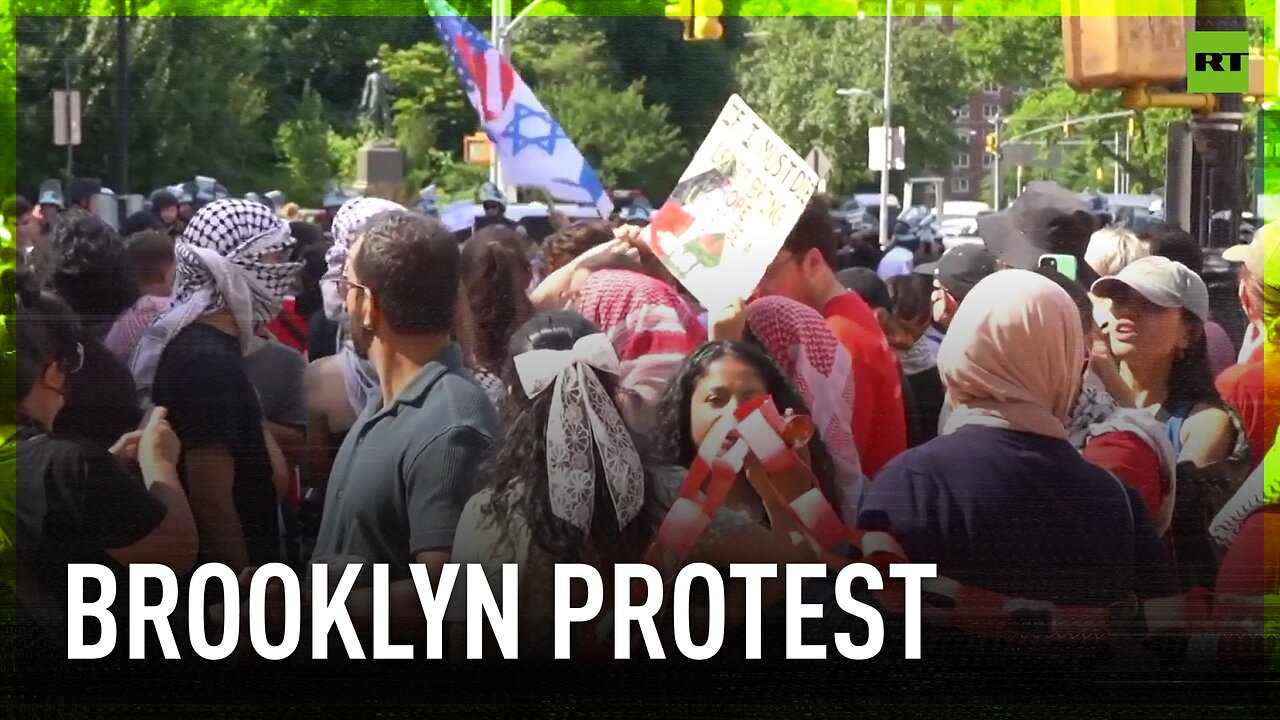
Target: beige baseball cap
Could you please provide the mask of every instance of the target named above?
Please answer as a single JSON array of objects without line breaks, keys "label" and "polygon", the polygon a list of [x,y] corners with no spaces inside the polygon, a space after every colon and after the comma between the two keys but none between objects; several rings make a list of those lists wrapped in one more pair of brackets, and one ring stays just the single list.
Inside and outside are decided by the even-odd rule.
[{"label": "beige baseball cap", "polygon": [[1256,231],[1250,243],[1231,247],[1223,252],[1223,258],[1231,262],[1243,264],[1251,275],[1262,279],[1274,286],[1280,286],[1280,276],[1276,276],[1280,269],[1280,222],[1272,222],[1264,225]]},{"label": "beige baseball cap", "polygon": [[1125,288],[1131,289],[1153,304],[1168,308],[1185,308],[1202,321],[1207,321],[1209,317],[1209,299],[1207,287],[1202,279],[1183,264],[1158,256],[1150,256],[1134,261],[1125,267],[1116,275],[1102,278],[1093,283],[1090,291],[1098,297],[1112,298]]}]

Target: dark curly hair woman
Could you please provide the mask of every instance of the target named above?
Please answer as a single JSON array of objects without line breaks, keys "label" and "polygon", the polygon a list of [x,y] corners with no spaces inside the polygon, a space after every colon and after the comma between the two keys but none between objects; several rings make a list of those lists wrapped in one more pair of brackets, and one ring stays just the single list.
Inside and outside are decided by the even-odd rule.
[{"label": "dark curly hair woman", "polygon": [[[519,565],[521,657],[531,648],[534,656],[550,655],[555,563],[589,563],[599,571],[610,589],[613,565],[640,561],[661,516],[634,442],[613,399],[617,361],[609,342],[596,327],[575,312],[559,311],[538,316],[520,326],[512,336],[503,378],[512,389],[503,406],[504,442],[482,471],[482,487],[463,509],[452,549],[451,562],[480,564],[485,568],[494,597],[501,597],[503,563]],[[450,599],[449,620],[466,620],[465,584],[460,578]],[[583,467],[579,447],[588,447],[590,463]]]},{"label": "dark curly hair woman", "polygon": [[87,330],[100,339],[104,338],[117,317],[134,303],[141,294],[129,265],[124,241],[114,229],[97,216],[78,208],[73,208],[61,214],[53,229],[52,241],[45,247],[42,265],[54,290],[73,310]]}]

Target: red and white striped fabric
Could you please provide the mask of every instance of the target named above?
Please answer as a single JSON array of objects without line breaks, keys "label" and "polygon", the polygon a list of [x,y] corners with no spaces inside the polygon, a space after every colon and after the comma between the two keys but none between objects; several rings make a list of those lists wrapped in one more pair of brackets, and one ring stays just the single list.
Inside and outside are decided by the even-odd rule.
[{"label": "red and white striped fabric", "polygon": [[631,270],[599,270],[591,274],[580,289],[575,302],[576,309],[608,336],[621,361],[620,381],[623,388],[634,391],[650,403],[663,391],[685,357],[706,341],[706,332],[696,315],[675,289],[658,279]]},{"label": "red and white striped fabric", "polygon": [[752,301],[746,308],[746,320],[752,334],[796,386],[806,404],[824,443],[837,466],[837,485],[840,492],[840,514],[846,523],[853,523],[864,480],[852,429],[855,386],[851,356],[831,332],[821,314],[805,305],[780,296],[768,296]]}]

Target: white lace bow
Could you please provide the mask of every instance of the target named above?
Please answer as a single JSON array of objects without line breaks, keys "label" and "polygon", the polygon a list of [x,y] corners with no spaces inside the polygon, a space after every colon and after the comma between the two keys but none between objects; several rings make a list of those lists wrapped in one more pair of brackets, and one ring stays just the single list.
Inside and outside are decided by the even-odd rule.
[{"label": "white lace bow", "polygon": [[514,357],[517,374],[526,395],[532,399],[554,385],[546,433],[546,455],[551,507],[554,515],[587,533],[591,527],[595,488],[595,452],[599,454],[619,527],[624,527],[639,514],[644,498],[644,478],[640,458],[629,431],[594,370],[617,375],[620,365],[614,347],[604,334],[594,334],[579,339],[571,350],[533,350]]}]

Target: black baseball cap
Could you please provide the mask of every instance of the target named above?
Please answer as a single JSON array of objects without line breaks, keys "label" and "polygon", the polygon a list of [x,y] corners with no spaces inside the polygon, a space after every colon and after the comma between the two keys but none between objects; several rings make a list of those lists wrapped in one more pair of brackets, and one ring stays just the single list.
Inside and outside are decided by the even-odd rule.
[{"label": "black baseball cap", "polygon": [[892,300],[886,283],[879,277],[875,271],[868,268],[858,267],[843,269],[836,274],[837,280],[846,288],[860,295],[867,304],[873,308],[892,309]]},{"label": "black baseball cap", "polygon": [[974,243],[967,243],[952,247],[936,262],[916,266],[915,273],[933,277],[958,300],[962,298],[980,281],[998,270],[999,266],[995,255],[982,246]]}]

